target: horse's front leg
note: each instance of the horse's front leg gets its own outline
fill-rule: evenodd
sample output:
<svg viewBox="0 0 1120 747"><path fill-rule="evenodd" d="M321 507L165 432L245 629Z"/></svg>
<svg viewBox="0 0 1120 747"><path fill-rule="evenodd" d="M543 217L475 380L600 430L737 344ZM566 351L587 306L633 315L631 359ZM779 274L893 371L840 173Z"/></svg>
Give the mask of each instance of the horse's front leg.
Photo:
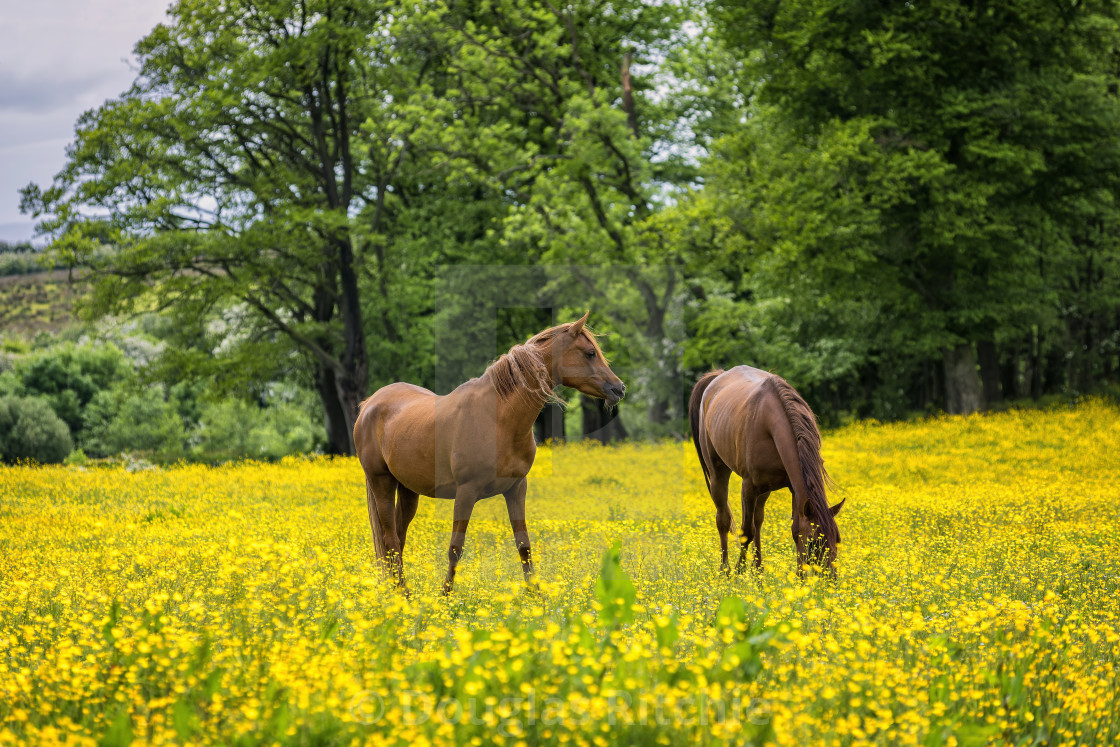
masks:
<svg viewBox="0 0 1120 747"><path fill-rule="evenodd" d="M512 488L504 494L510 522L514 535L515 542L520 558L525 581L530 588L536 587L533 581L534 571L531 556L530 540L525 519L525 502L527 490L527 480L523 478Z"/></svg>
<svg viewBox="0 0 1120 747"><path fill-rule="evenodd" d="M476 499L475 492L459 485L454 501L454 512L453 525L448 555L449 566L443 587L443 594L448 595L452 591L457 565L462 556L464 548L466 531Z"/></svg>

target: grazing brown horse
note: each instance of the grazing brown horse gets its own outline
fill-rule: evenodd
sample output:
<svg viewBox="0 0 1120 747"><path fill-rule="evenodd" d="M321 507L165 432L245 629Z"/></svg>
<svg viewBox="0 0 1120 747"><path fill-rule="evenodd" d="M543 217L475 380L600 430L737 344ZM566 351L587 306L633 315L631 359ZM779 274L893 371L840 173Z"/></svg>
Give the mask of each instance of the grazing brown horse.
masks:
<svg viewBox="0 0 1120 747"><path fill-rule="evenodd" d="M689 408L691 430L708 489L716 507L721 546L721 570L728 571L727 535L733 521L728 505L728 482L732 471L742 476L742 518L738 572L744 569L748 544L754 542L754 567L762 568L760 533L767 498L773 490L789 487L793 495L792 532L797 549L798 569L802 574L805 561L821 563L832 571L840 538L835 518L844 502L829 507L825 492L826 475L820 452L821 439L814 415L806 402L783 378L748 366L739 366L726 371L718 370L702 375L692 391Z"/></svg>
<svg viewBox="0 0 1120 747"><path fill-rule="evenodd" d="M558 383L615 405L625 394L625 387L609 367L593 335L585 327L587 313L578 321L546 329L500 357L478 378L466 382L444 397L408 383L395 383L382 388L362 404L354 429L356 450L365 473L370 523L377 557L388 565L399 586L404 587L403 554L407 529L417 509L419 495L454 499L454 516L444 593L451 592L473 506L478 500L498 494L504 495L526 582L531 584L533 569L525 517L526 477L537 453L532 424L546 402L554 399L553 390Z"/></svg>

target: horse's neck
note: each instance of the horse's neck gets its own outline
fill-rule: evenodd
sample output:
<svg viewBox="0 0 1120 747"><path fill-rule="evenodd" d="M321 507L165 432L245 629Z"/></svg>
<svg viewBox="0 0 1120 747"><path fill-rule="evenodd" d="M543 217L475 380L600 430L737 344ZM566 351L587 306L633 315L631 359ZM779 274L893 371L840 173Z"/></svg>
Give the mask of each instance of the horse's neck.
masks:
<svg viewBox="0 0 1120 747"><path fill-rule="evenodd" d="M547 343L539 346L539 349L542 362L548 373L548 383L550 391L555 388L557 382L554 367L553 349L551 344Z"/></svg>
<svg viewBox="0 0 1120 747"><path fill-rule="evenodd" d="M508 425L514 434L532 432L534 423L546 403L546 399L538 393L522 386L505 399L498 399L499 420Z"/></svg>

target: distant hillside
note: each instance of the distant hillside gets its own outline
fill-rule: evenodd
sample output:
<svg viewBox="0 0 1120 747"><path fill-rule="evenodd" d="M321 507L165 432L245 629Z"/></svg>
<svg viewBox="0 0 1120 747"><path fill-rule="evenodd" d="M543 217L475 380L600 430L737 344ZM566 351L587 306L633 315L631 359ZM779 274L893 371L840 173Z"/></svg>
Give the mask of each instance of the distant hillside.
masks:
<svg viewBox="0 0 1120 747"><path fill-rule="evenodd" d="M77 323L74 311L74 302L83 290L80 284L71 284L68 270L56 270L29 274L0 277L0 336L14 336L31 338L40 333L58 333Z"/></svg>

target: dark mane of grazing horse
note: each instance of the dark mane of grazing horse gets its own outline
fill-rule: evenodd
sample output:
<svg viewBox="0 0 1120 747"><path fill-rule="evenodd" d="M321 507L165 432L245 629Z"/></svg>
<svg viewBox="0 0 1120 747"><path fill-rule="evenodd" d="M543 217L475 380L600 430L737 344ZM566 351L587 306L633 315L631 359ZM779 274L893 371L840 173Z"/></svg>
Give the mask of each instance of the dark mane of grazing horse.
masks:
<svg viewBox="0 0 1120 747"><path fill-rule="evenodd" d="M808 501L830 548L834 551L839 541L839 530L827 500L825 486L829 478L823 464L820 433L812 410L802 397L781 377L773 375L769 380L780 400L794 434L801 468L801 476L806 488Z"/></svg>

